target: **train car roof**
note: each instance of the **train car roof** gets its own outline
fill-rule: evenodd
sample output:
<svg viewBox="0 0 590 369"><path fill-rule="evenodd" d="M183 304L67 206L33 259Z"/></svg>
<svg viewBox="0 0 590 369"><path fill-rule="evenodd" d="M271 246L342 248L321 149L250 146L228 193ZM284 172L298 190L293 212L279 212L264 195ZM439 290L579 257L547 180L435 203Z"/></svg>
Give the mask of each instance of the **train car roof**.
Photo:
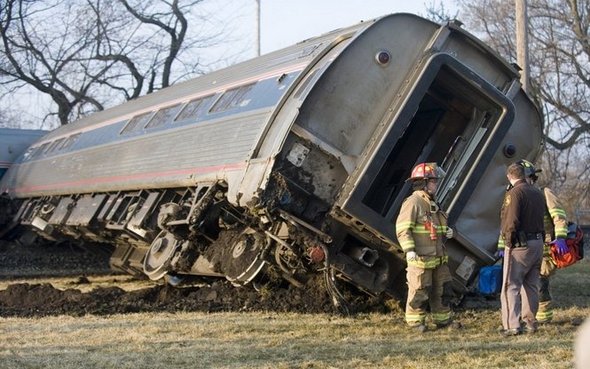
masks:
<svg viewBox="0 0 590 369"><path fill-rule="evenodd" d="M347 36L351 38L385 18L394 17L410 17L423 22L436 23L413 14L405 13L394 13L346 27L333 30L322 35L304 40L294 45L217 70L126 102L108 109L91 114L64 126L59 127L47 135L38 144L75 133L85 131L131 118L136 115L152 111L164 105L169 105L224 91L233 87L260 80L269 76L305 69L331 42L340 37ZM490 53L495 54L489 47L451 21L449 28L463 35ZM519 74L510 64L503 63L504 70L515 75Z"/></svg>
<svg viewBox="0 0 590 369"><path fill-rule="evenodd" d="M262 79L268 75L274 75L303 69L312 62L317 55L330 42L341 35L347 35L356 33L365 29L383 17L367 21L363 21L355 25L330 31L320 36L307 39L291 46L238 63L168 87L163 89L102 111L97 112L60 127L53 131L47 136L47 140L51 140L56 137L90 129L98 125L114 123L141 113L151 111L160 106L185 101L229 89L235 86Z"/></svg>

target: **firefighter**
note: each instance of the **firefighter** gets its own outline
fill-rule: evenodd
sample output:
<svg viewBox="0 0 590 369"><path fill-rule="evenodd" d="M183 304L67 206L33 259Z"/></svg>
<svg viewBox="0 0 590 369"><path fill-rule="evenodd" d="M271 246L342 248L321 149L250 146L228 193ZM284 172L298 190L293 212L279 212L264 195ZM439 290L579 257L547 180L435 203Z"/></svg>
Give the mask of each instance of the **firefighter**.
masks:
<svg viewBox="0 0 590 369"><path fill-rule="evenodd" d="M545 242L543 252L543 257L540 274L539 308L536 316L538 323L549 323L553 318L552 299L549 289L550 283L550 278L554 273L556 266L550 254L550 246L555 244L557 253L563 254L568 251L566 240L568 231L567 226L566 213L560 201L550 188L544 187L543 192L546 206L545 209L544 220ZM527 179L531 184L535 184L538 179L537 173L542 171L534 167L533 164L525 160L520 160L518 163L524 167Z"/></svg>
<svg viewBox="0 0 590 369"><path fill-rule="evenodd" d="M458 329L461 325L457 323L452 324L451 309L443 298L443 291L446 292L450 286L451 276L448 266L448 256L445 249L445 241L453 236L453 230L447 226L447 217L435 200L435 194L438 186L438 182L444 175L444 171L435 163L420 163L414 167L408 180L412 182L413 192L403 203L395 224L397 239L406 255L408 294L405 316L406 323L421 332L427 331L426 322L427 308L430 308L431 318L438 328L450 326Z"/></svg>
<svg viewBox="0 0 590 369"><path fill-rule="evenodd" d="M526 180L525 167L518 161L507 168L507 176L511 187L506 193L502 207L501 216L501 236L506 247L503 268L503 282L501 294L501 304L503 335L510 336L522 334L521 321L525 324L525 332L534 333L537 329L536 315L539 303L539 275L543 252L543 234L544 230L543 217L545 206L542 192Z"/></svg>

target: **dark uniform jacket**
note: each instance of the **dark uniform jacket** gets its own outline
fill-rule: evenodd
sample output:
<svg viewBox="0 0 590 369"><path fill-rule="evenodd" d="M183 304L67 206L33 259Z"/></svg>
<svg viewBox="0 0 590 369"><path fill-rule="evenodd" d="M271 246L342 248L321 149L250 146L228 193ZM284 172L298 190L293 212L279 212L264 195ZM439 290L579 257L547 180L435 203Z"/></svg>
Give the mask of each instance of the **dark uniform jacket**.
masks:
<svg viewBox="0 0 590 369"><path fill-rule="evenodd" d="M534 236L544 232L545 199L541 191L533 185L530 184L523 180L516 182L513 188L507 192L503 203L501 217L501 235L504 241L506 247L514 247L518 242L518 233L521 232L528 238L539 238Z"/></svg>

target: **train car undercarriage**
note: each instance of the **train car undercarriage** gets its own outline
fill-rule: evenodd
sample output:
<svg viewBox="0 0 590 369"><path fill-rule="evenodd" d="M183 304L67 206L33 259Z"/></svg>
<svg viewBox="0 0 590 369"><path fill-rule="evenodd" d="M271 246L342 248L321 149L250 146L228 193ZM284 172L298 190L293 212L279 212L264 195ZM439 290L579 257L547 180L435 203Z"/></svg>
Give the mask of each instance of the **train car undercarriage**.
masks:
<svg viewBox="0 0 590 369"><path fill-rule="evenodd" d="M223 277L240 287L262 276L284 280L300 288L313 276L325 273L327 289L336 305L346 305L334 282L338 279L351 281L366 292L381 292L384 288L375 286L372 281L381 279L368 272L378 259L377 252L361 244L357 247L347 240L348 247L335 246L332 237L318 227L329 228L325 207L316 204L312 206L299 194L299 190L278 174L271 183L270 191L265 191L256 204L243 208L236 207L226 200L227 187L224 182L208 183L189 188L130 191L125 192L44 197L23 200L12 219L13 225L30 228L45 239L59 241L66 239L79 243L85 248L96 251L111 251L110 264L113 269L136 275L144 274L152 280L164 278L171 284L176 284L189 276ZM305 213L307 219L315 218L320 221L311 224L288 211ZM318 210L315 216L308 217L310 208Z"/></svg>

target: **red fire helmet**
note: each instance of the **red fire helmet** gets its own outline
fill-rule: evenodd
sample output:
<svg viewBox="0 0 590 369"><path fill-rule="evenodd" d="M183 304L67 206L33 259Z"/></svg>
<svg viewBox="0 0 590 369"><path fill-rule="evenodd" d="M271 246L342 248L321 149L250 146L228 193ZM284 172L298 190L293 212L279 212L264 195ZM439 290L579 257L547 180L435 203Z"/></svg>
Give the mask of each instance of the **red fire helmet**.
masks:
<svg viewBox="0 0 590 369"><path fill-rule="evenodd" d="M434 179L438 179L442 178L446 174L443 169L439 167L436 163L418 163L413 169L411 173L409 180Z"/></svg>

